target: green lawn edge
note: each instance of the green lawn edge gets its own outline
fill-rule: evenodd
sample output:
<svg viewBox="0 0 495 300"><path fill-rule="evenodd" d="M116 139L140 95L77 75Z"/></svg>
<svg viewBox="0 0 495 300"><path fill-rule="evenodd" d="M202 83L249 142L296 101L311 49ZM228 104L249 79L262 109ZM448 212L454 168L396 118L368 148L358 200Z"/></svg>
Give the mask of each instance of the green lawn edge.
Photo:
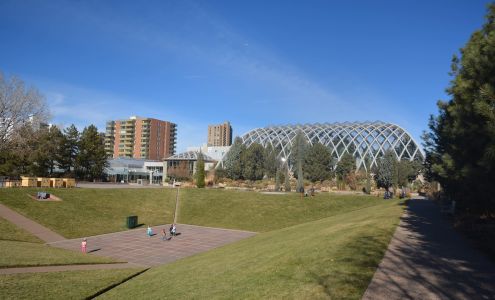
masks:
<svg viewBox="0 0 495 300"><path fill-rule="evenodd" d="M118 261L114 259L106 257L101 257L53 247L43 244L18 241L8 241L0 240L0 247L2 255L0 255L0 268L32 267L45 266L70 265L91 264L103 264L122 263L122 261Z"/></svg>

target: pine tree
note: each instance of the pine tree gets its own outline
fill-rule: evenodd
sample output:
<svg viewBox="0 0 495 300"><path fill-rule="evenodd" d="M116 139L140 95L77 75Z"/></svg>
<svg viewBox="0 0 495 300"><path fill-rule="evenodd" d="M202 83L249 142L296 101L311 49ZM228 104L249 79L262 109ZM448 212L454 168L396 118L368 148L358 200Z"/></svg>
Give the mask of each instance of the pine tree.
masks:
<svg viewBox="0 0 495 300"><path fill-rule="evenodd" d="M32 158L30 167L32 175L39 176L50 177L54 176L55 169L58 165L58 161L62 155L61 152L61 147L63 136L60 130L55 126L41 128L36 131L35 138L32 142L33 150L31 153L31 158Z"/></svg>
<svg viewBox="0 0 495 300"><path fill-rule="evenodd" d="M196 171L196 186L199 188L204 188L205 186L205 165L203 156L201 152L200 153L199 151L198 156Z"/></svg>
<svg viewBox="0 0 495 300"><path fill-rule="evenodd" d="M243 162L241 156L246 150L246 148L242 141L242 138L236 137L233 144L230 149L226 156L224 163L225 173L226 171L226 177L235 180L243 179Z"/></svg>
<svg viewBox="0 0 495 300"><path fill-rule="evenodd" d="M304 181L303 183L304 175L303 173L305 153L307 148L307 142L305 137L302 131L298 130L292 144L291 151L291 156L290 160L291 160L296 169L297 179L296 191L303 193L304 191Z"/></svg>
<svg viewBox="0 0 495 300"><path fill-rule="evenodd" d="M389 188L393 186L394 180L394 174L396 174L396 170L397 160L395 155L393 151L390 149L385 152L383 157L378 160L376 171L376 180L378 187L382 187L389 191Z"/></svg>
<svg viewBox="0 0 495 300"><path fill-rule="evenodd" d="M452 80L450 86L447 90L451 100L438 102L439 115L430 118L429 127L430 131L424 134L425 144L427 174L429 178L439 181L443 187L444 192L452 199L457 201L457 209L468 211L489 214L495 211L495 198L493 194L492 186L495 175L495 44L495 4L491 4L483 27L472 34L470 39L461 51L461 58L454 56L451 69Z"/></svg>
<svg viewBox="0 0 495 300"><path fill-rule="evenodd" d="M259 180L263 178L264 172L264 149L262 145L257 143L252 143L247 149L241 157L242 162L244 167L243 172L243 178L250 180Z"/></svg>
<svg viewBox="0 0 495 300"><path fill-rule="evenodd" d="M284 177L284 188L286 192L290 192L291 190L290 178L288 165L286 161L284 164L284 172L285 170Z"/></svg>
<svg viewBox="0 0 495 300"><path fill-rule="evenodd" d="M275 181L275 191L280 191L280 178L281 172L279 167L278 166L276 170Z"/></svg>
<svg viewBox="0 0 495 300"><path fill-rule="evenodd" d="M80 135L77 129L73 123L72 125L64 129L63 141L62 150L61 148L62 155L59 161L60 167L62 169L65 171L65 176L69 176L75 172L76 160L79 150L79 145Z"/></svg>
<svg viewBox="0 0 495 300"><path fill-rule="evenodd" d="M306 178L313 182L322 181L326 180L331 178L332 174L332 159L330 150L326 147L320 143L315 143L307 149L305 156L304 165L304 171Z"/></svg>
<svg viewBox="0 0 495 300"><path fill-rule="evenodd" d="M344 182L349 183L349 178L351 174L351 173L355 172L356 168L356 160L354 156L350 153L349 152L345 152L342 156L340 160L337 164L335 172L336 172L337 178L340 182Z"/></svg>
<svg viewBox="0 0 495 300"><path fill-rule="evenodd" d="M107 165L107 159L104 147L104 138L98 133L97 129L93 124L83 129L81 136L79 146L79 153L76 159L81 178L92 180L99 179L104 175L104 170Z"/></svg>
<svg viewBox="0 0 495 300"><path fill-rule="evenodd" d="M276 174L278 162L277 155L276 151L275 151L270 143L268 143L264 150L264 170L265 174L268 178L272 178L277 175Z"/></svg>
<svg viewBox="0 0 495 300"><path fill-rule="evenodd" d="M366 194L370 194L371 192L371 160L369 156L370 155L366 155L364 159L365 168L366 174L366 181L365 192Z"/></svg>

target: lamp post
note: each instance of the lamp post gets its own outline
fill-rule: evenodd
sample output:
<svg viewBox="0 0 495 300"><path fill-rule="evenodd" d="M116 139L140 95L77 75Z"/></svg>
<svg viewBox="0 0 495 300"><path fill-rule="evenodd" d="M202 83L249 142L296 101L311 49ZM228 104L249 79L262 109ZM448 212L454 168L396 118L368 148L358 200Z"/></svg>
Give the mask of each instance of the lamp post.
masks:
<svg viewBox="0 0 495 300"><path fill-rule="evenodd" d="M130 173L133 173L134 171L135 170L130 170L129 168L128 173L128 182L127 182L129 185L129 177ZM132 177L132 174L131 175Z"/></svg>
<svg viewBox="0 0 495 300"><path fill-rule="evenodd" d="M150 184L153 184L153 178L155 173L157 173L157 170L149 170L150 176Z"/></svg>
<svg viewBox="0 0 495 300"><path fill-rule="evenodd" d="M285 180L284 187L284 188L286 192L290 192L291 191L289 174L287 158L283 157L281 158L282 164L282 168L283 168L285 172L284 177L285 177L284 182Z"/></svg>

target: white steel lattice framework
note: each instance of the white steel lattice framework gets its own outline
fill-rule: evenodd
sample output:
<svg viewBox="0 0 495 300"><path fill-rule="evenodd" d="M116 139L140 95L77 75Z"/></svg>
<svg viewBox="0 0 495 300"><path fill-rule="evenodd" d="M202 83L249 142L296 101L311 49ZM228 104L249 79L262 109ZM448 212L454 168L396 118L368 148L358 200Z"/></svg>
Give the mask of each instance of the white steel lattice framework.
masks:
<svg viewBox="0 0 495 300"><path fill-rule="evenodd" d="M353 150L352 154L356 157L357 169L363 168L366 169L364 159L367 155L371 160L371 165L376 167L377 159L382 156L388 149L392 149L398 159L417 160L424 160L424 156L420 149L409 133L399 126L392 124L379 121L373 122L354 122L314 124L305 124L274 126L254 129L243 135L241 138L243 142L247 147L254 143L258 143L266 147L269 143L277 151L280 158L288 158L290 155L292 143L299 129L303 134L310 145L318 142L326 146L331 150L332 156L339 161L344 153Z"/></svg>

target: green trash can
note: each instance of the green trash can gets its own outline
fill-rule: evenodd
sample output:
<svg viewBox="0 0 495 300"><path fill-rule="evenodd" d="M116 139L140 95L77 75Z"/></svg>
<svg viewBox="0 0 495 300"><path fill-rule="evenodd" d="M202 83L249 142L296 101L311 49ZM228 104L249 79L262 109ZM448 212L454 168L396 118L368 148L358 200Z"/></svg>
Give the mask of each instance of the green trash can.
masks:
<svg viewBox="0 0 495 300"><path fill-rule="evenodd" d="M138 223L138 217L136 216L128 216L126 220L126 224L128 229L131 229L136 227Z"/></svg>

